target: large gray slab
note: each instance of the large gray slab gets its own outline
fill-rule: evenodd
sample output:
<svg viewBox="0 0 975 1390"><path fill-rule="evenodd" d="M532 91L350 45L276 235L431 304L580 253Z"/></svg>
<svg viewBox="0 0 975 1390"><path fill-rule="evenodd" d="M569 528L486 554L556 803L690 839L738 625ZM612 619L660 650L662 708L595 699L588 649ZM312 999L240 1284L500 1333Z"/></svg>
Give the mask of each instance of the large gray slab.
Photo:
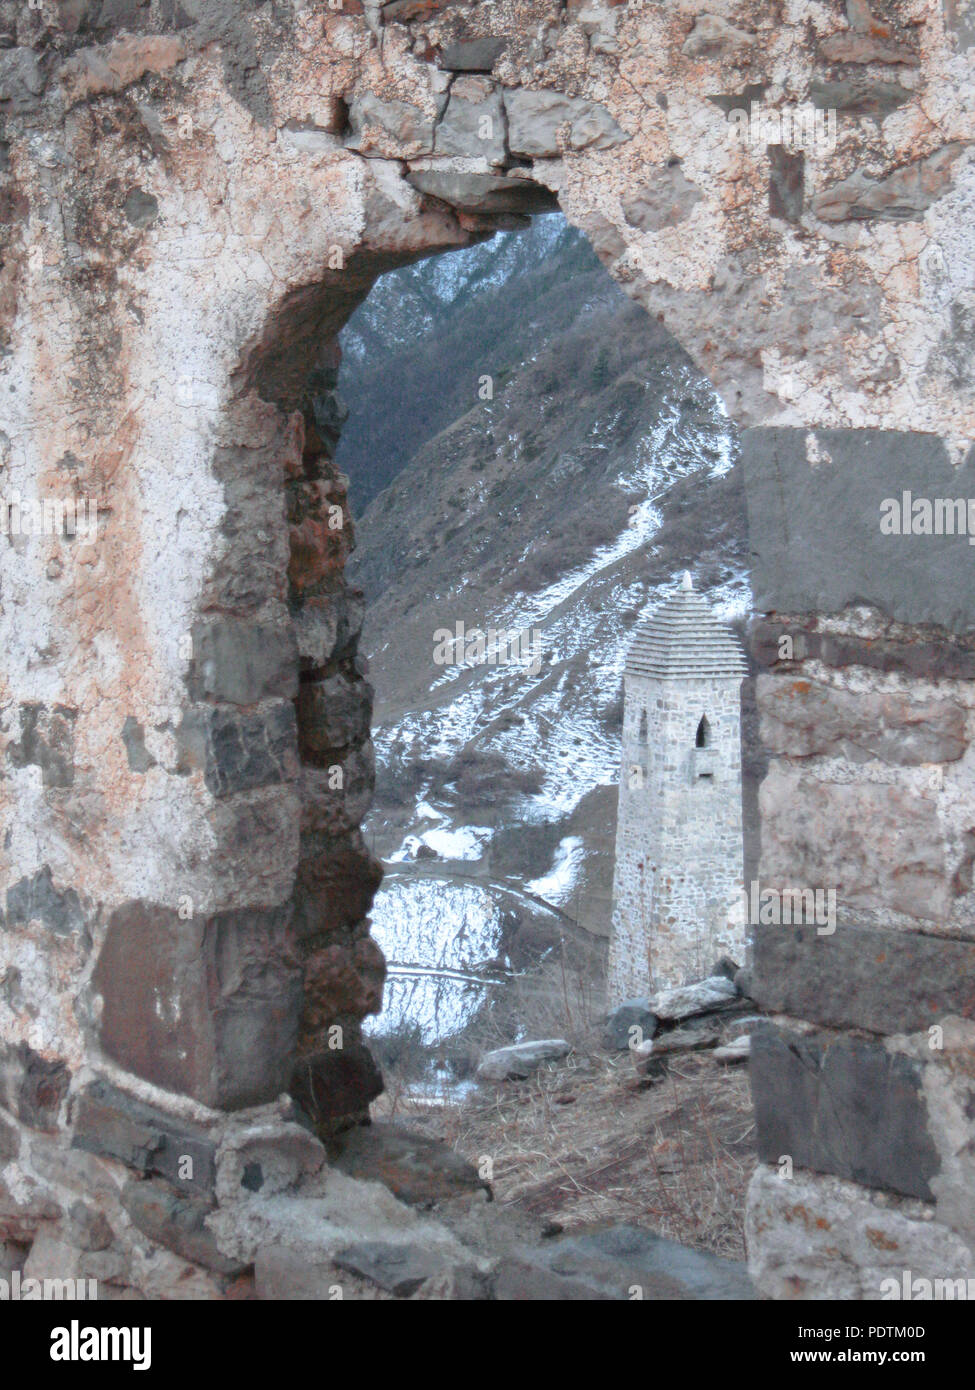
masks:
<svg viewBox="0 0 975 1390"><path fill-rule="evenodd" d="M496 1273L495 1296L499 1301L606 1300L751 1300L756 1296L744 1264L696 1251L636 1226L618 1225L578 1234L570 1234L537 1247L519 1247L502 1260Z"/></svg>
<svg viewBox="0 0 975 1390"><path fill-rule="evenodd" d="M935 435L879 430L813 430L819 463L807 459L807 430L784 427L758 427L742 432L742 453L752 558L752 583L756 610L768 612L835 612L857 603L872 603L900 622L937 624L959 633L975 627L975 553L966 536L883 536L880 527L881 503L908 490L917 498L975 498L975 471L971 454L956 471L941 440Z"/></svg>
<svg viewBox="0 0 975 1390"><path fill-rule="evenodd" d="M841 925L830 935L818 935L815 926L754 926L752 997L763 1009L834 1027L857 1027L881 1034L922 1031L950 1014L975 1019L975 942Z"/></svg>
<svg viewBox="0 0 975 1390"><path fill-rule="evenodd" d="M888 1053L879 1042L849 1037L834 1039L795 1034L770 1026L752 1033L750 1070L760 1160L776 1166L787 1155L795 1168L805 1168L929 1201L933 1198L930 1182L940 1169L940 1161L930 1134L920 1064L905 1055Z"/></svg>

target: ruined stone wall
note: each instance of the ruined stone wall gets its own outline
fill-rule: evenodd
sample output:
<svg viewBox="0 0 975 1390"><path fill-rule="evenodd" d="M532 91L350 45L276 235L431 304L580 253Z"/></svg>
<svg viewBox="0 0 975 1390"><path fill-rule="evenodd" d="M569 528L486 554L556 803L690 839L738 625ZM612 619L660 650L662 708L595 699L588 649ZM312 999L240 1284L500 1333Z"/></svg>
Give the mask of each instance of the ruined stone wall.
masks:
<svg viewBox="0 0 975 1390"><path fill-rule="evenodd" d="M255 1252L223 1232L225 1254L173 1232L174 1203L189 1202L200 1224L233 1195L227 1113L270 1102L290 1084L323 1133L361 1112L379 1082L356 1030L379 1001L383 966L364 925L378 873L356 829L370 797L369 692L355 644L362 607L340 573L353 538L342 480L333 469L335 334L382 270L474 239L558 203L626 290L662 320L715 382L744 435L762 651L773 653L761 703L775 752L764 800L765 875L836 876L851 928L795 951L791 975L757 942L756 968L771 1007L857 1035L842 1055L853 1092L889 1064L925 1108L934 1149L905 1160L929 1185L906 1197L958 1232L956 1172L971 1129L958 1088L972 1055L962 1024L923 1064L893 1037L950 1013L971 1017L970 606L969 549L923 536L880 538L875 508L900 490L963 495L970 475L974 20L963 0L894 0L872 15L865 0L690 0L622 4L551 0L226 3L222 0L0 0L0 480L5 501L46 497L97 505L98 536L0 535L0 890L0 1162L0 1239L100 1274L111 1287L219 1289ZM755 100L770 112L801 103L837 110L837 141L795 151L768 129L745 143L729 138L728 111ZM848 972L854 959L886 1002L827 1019L803 990L808 975ZM892 1174L798 1142L816 1126L809 1109L790 1131L797 1171L821 1171L900 1191ZM786 1063L771 1047L755 1084L765 1156L779 1145L762 1105ZM907 947L930 961L923 1006L908 991ZM754 1222L751 1247L761 1269L782 1213ZM763 1281L774 1293L802 1287L789 1254ZM778 659L779 625L808 636L790 663ZM134 1173L161 1185L155 1207L127 1186Z"/></svg>
<svg viewBox="0 0 975 1390"><path fill-rule="evenodd" d="M700 979L723 953L743 962L746 948L742 902L743 843L741 786L740 677L661 680L626 673L623 748L617 827L613 930L609 954L607 1001L610 1008L649 991ZM707 719L710 731L707 748L695 746L701 716Z"/></svg>

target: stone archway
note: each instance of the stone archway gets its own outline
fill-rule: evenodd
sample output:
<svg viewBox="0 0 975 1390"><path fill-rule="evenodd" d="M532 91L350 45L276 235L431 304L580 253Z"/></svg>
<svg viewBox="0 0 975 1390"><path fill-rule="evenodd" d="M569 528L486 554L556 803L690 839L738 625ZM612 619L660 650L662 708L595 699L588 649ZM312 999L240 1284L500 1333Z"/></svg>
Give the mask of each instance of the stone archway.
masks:
<svg viewBox="0 0 975 1390"><path fill-rule="evenodd" d="M36 1202L5 1196L20 1234L36 1235L78 1174L41 1180L24 1137L46 1133L114 1163L133 1161L119 1128L183 1125L183 1153L230 1109L268 1102L281 1090L294 1048L322 1061L320 1106L353 1115L369 1094L368 1062L355 1060L356 1018L373 1005L381 969L360 929L377 873L355 832L368 782L367 698L354 662L355 601L342 587L343 532L328 523L345 501L327 464L328 424L301 411L310 341L327 341L382 268L477 237L554 197L627 291L664 322L718 387L744 434L760 656L769 666L758 696L773 760L763 796L763 876L774 882L834 877L847 926L832 943L756 935L756 987L767 1006L828 1029L865 1031L856 1047L826 1031L809 1058L821 1090L783 1135L767 1117L787 1073L782 1040L770 1042L754 1074L764 1158L791 1144L810 1206L834 1200L823 1171L933 1203L948 1249L972 1236L958 1194L967 1174L951 1137L970 1040L966 1021L937 1055L884 1042L972 1012L971 582L962 537L904 533L896 558L874 518L885 498L967 496L974 417L965 352L972 312L964 231L973 178L968 112L948 95L971 79L972 36L954 11L898 0L881 21L862 4L829 4L791 23L773 3L652 6L521 0L495 8L432 0L328 6L310 2L278 7L119 7L117 20L0 6L14 44L0 52L4 221L0 303L0 439L5 485L13 494L94 499L102 518L97 545L7 536L3 577L3 874L4 1153L27 1170ZM816 1149L816 1111L839 1086L850 1096L893 1067L910 1102L873 1118L877 1132L916 1133L897 1169ZM779 1294L797 1269L781 1210L792 1198L758 1176L752 1251L764 1288ZM838 138L791 149L781 122L802 103L838 111ZM312 935L304 963L288 909L297 885L297 915L313 899L336 939ZM863 1297L862 1258L851 1246L825 1263ZM299 1043L298 982L303 963L315 980ZM746 110L746 140L733 135L727 113ZM865 1186L843 1199L876 1208ZM349 1034L329 1053L328 1028Z"/></svg>

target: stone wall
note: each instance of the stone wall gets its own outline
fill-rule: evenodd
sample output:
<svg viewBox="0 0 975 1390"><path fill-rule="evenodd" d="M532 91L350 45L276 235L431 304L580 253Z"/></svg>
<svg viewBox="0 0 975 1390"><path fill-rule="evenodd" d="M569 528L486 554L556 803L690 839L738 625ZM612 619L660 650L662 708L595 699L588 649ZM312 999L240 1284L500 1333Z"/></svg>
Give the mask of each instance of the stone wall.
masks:
<svg viewBox="0 0 975 1390"><path fill-rule="evenodd" d="M746 945L743 902L743 846L741 784L740 677L659 680L627 672L625 679L623 749L617 827L613 930L610 946L607 991L609 1008L648 992L701 978L722 953L744 962ZM697 732L702 716L709 722L708 747L696 747Z"/></svg>
<svg viewBox="0 0 975 1390"><path fill-rule="evenodd" d="M875 508L903 488L965 487L973 428L970 374L973 20L961 1L894 0L872 15L866 0L781 5L770 0L678 0L668 5L547 0L252 3L248 0L0 0L0 477L4 499L82 499L97 507L98 538L10 534L1 535L0 1031L2 1038L0 1238L44 1261L100 1272L111 1287L217 1292L255 1249L224 1231L221 1252L196 1239L227 1189L189 1190L181 1156L209 1175L234 1106L243 1117L290 1085L323 1134L361 1113L380 1081L356 1030L381 995L382 965L365 926L378 874L357 830L370 793L369 693L355 642L362 605L340 574L354 535L334 465L336 333L383 269L470 241L556 204L586 233L611 273L679 339L716 384L745 435L761 650L776 653L761 703L776 752L763 802L766 873L834 874L850 919L773 986L800 1021L865 1032L868 1049L832 1055L828 1034L802 1064L833 1076L892 1057L926 1107L930 1143L909 1159L931 1191L898 1199L937 1208L946 1258L964 1238L956 1185L971 1127L957 1087L972 1054L962 1024L937 1056L915 1057L912 1028L934 1010L970 1017L971 1000L951 973L972 936L970 775L971 573L965 546L879 536ZM837 140L791 151L772 128L736 142L726 116L754 100L770 113L803 103L837 110ZM894 996L887 1012L820 1020L802 975L857 968ZM884 971L868 931L929 953L927 1010L897 1004L910 970ZM787 1221L781 1214L753 1225L752 1253L760 1271ZM793 663L777 660L781 625L810 641ZM810 1173L840 1161L790 1139ZM758 1103L784 1064L772 1045ZM127 1186L161 1184L154 1208ZM293 1141L286 1110L273 1121L282 1146Z"/></svg>

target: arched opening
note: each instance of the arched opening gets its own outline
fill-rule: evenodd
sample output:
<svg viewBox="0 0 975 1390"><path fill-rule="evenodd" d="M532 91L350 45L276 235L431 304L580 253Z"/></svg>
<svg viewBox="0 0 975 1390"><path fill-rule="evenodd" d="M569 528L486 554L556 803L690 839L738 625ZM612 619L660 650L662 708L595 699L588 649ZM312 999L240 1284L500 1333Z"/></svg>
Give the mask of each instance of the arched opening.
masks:
<svg viewBox="0 0 975 1390"><path fill-rule="evenodd" d="M348 414L336 452L356 513L356 548L347 571L367 600L362 641L375 691L376 795L364 825L365 839L386 870L372 910L373 928L389 963L383 1013L366 1024L371 1043L394 1069L409 1057L421 1071L434 1051L462 1070L483 1025L502 1040L533 1026L525 975L543 956L561 976L563 948L578 956L576 993L599 987L611 917L622 714L621 667L635 622L692 565L703 591L731 611L742 611L748 586L744 517L733 428L713 388L669 335L622 291L599 264L585 238L559 215L543 215L470 248L422 261L383 277L344 329L338 390ZM647 787L650 717L644 706L631 729L639 741L623 775ZM505 654L497 635L528 632L527 649Z"/></svg>
<svg viewBox="0 0 975 1390"><path fill-rule="evenodd" d="M711 731L709 723L706 716L702 715L696 730L695 741L695 747L698 749L704 749L710 747L711 743Z"/></svg>

